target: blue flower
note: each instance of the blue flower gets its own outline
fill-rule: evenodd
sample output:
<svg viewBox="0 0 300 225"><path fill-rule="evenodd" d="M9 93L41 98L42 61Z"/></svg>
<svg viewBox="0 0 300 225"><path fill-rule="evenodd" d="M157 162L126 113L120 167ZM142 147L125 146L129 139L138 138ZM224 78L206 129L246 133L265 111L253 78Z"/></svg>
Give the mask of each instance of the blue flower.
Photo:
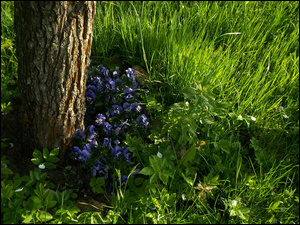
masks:
<svg viewBox="0 0 300 225"><path fill-rule="evenodd" d="M95 101L96 95L93 91L89 90L85 93L86 101L86 103L89 104L91 104Z"/></svg>
<svg viewBox="0 0 300 225"><path fill-rule="evenodd" d="M88 131L89 129L90 134L95 134L94 130L95 126L93 125L89 125L87 128Z"/></svg>
<svg viewBox="0 0 300 225"><path fill-rule="evenodd" d="M141 105L136 102L135 102L131 104L132 109L139 113L140 111L141 113L142 107L140 106Z"/></svg>
<svg viewBox="0 0 300 225"><path fill-rule="evenodd" d="M133 155L131 151L129 149L125 149L123 152L123 156L127 162L131 162L132 155Z"/></svg>
<svg viewBox="0 0 300 225"><path fill-rule="evenodd" d="M149 124L149 119L143 114L139 116L136 120L136 122L141 124L142 127L146 129L147 128L149 127L150 123Z"/></svg>
<svg viewBox="0 0 300 225"><path fill-rule="evenodd" d="M104 85L100 77L93 77L95 78L91 78L91 81L93 85L97 87L97 91L101 93L105 92L104 91L104 87L103 87Z"/></svg>
<svg viewBox="0 0 300 225"><path fill-rule="evenodd" d="M135 71L135 70L131 68L127 68L129 69L125 70L127 74L127 77L131 79L132 80L136 79L135 78L135 73L134 75Z"/></svg>
<svg viewBox="0 0 300 225"><path fill-rule="evenodd" d="M86 163L86 160L89 159L90 155L90 154L86 149L82 150L77 146L74 146L73 148L73 152L75 156L76 156L78 161L81 162Z"/></svg>
<svg viewBox="0 0 300 225"><path fill-rule="evenodd" d="M96 117L95 124L99 126L105 123L106 117L102 114L98 114Z"/></svg>
<svg viewBox="0 0 300 225"><path fill-rule="evenodd" d="M119 77L119 71L115 70L117 71L113 71L113 76L114 78Z"/></svg>
<svg viewBox="0 0 300 225"><path fill-rule="evenodd" d="M93 140L88 140L89 142L84 145L84 148L89 151L89 150L94 151L96 151L98 146L98 141L97 143L96 139L91 139Z"/></svg>
<svg viewBox="0 0 300 225"><path fill-rule="evenodd" d="M87 86L86 91L89 91L90 90L94 92L95 94L98 90L97 87L94 85L88 85L88 88Z"/></svg>
<svg viewBox="0 0 300 225"><path fill-rule="evenodd" d="M81 138L79 139L83 139L87 136L83 133L83 131L79 129L77 129L74 134L74 138L75 137L79 136Z"/></svg>
<svg viewBox="0 0 300 225"><path fill-rule="evenodd" d="M139 83L137 81L133 80L132 83L132 88L135 89L139 89L140 87Z"/></svg>
<svg viewBox="0 0 300 225"><path fill-rule="evenodd" d="M128 101L133 99L135 94L132 88L127 87L127 89L126 87L123 91L125 99Z"/></svg>
<svg viewBox="0 0 300 225"><path fill-rule="evenodd" d="M111 149L111 153L113 156L114 157L119 158L122 154L123 151L122 148L117 145L116 147Z"/></svg>
<svg viewBox="0 0 300 225"><path fill-rule="evenodd" d="M107 147L109 146L111 149L111 138L104 138L104 146Z"/></svg>
<svg viewBox="0 0 300 225"><path fill-rule="evenodd" d="M122 126L122 124L118 126L119 125L114 124L114 130L113 134L116 136L117 136L123 131Z"/></svg>
<svg viewBox="0 0 300 225"><path fill-rule="evenodd" d="M96 162L96 166L91 167L92 173L92 174L94 177L99 176L100 176L100 177L104 175L104 178L107 179L108 175L107 176L108 171L108 168L104 166L102 166L100 165L100 161L97 160Z"/></svg>
<svg viewBox="0 0 300 225"><path fill-rule="evenodd" d="M132 105L130 103L126 102L123 104L123 108L126 113L130 113L132 110Z"/></svg>
<svg viewBox="0 0 300 225"><path fill-rule="evenodd" d="M103 128L103 132L108 135L112 135L111 134L112 125L107 122L105 122Z"/></svg>
<svg viewBox="0 0 300 225"><path fill-rule="evenodd" d="M115 84L115 83L110 77L105 80L105 85L106 91L113 90L115 90L116 89Z"/></svg>
<svg viewBox="0 0 300 225"><path fill-rule="evenodd" d="M119 115L122 113L123 109L122 107L117 105L113 105L111 109L109 110L109 114L110 116Z"/></svg>

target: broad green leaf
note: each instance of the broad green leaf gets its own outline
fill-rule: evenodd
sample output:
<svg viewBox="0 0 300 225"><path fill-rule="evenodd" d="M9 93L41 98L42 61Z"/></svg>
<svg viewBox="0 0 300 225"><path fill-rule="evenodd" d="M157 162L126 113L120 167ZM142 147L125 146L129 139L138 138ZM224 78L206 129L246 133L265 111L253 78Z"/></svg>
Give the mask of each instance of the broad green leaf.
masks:
<svg viewBox="0 0 300 225"><path fill-rule="evenodd" d="M160 170L161 159L160 158L156 156L152 156L152 157L150 156L149 158L150 164L155 172L159 172Z"/></svg>
<svg viewBox="0 0 300 225"><path fill-rule="evenodd" d="M191 87L188 87L184 89L183 88L182 92L185 97L189 99L191 99L195 98L196 94L197 96L196 89Z"/></svg>
<svg viewBox="0 0 300 225"><path fill-rule="evenodd" d="M151 167L144 167L139 173L140 174L147 175L151 175L155 172L154 171Z"/></svg>
<svg viewBox="0 0 300 225"><path fill-rule="evenodd" d="M56 169L56 167L53 163L47 162L45 162L44 165L45 165L47 169Z"/></svg>
<svg viewBox="0 0 300 225"><path fill-rule="evenodd" d="M1 168L1 174L13 174L12 170L11 170L8 168Z"/></svg>
<svg viewBox="0 0 300 225"><path fill-rule="evenodd" d="M53 157L57 156L59 152L59 148L57 148L59 147L55 148L51 151L49 156L52 157Z"/></svg>
<svg viewBox="0 0 300 225"><path fill-rule="evenodd" d="M54 157L50 156L47 160L48 162L55 163L59 161L59 158L52 156Z"/></svg>
<svg viewBox="0 0 300 225"><path fill-rule="evenodd" d="M41 164L42 161L42 157L43 158L42 154L39 150L35 149L33 153L33 157L39 160Z"/></svg>
<svg viewBox="0 0 300 225"><path fill-rule="evenodd" d="M189 162L190 161L191 163L194 159L196 154L196 149L198 149L194 146L192 146L189 150L185 152L185 153L182 157L179 163L179 166L183 164L184 165L186 165L188 161Z"/></svg>
<svg viewBox="0 0 300 225"><path fill-rule="evenodd" d="M38 165L42 163L42 159L34 158L32 158L31 161L36 165Z"/></svg>
<svg viewBox="0 0 300 225"><path fill-rule="evenodd" d="M46 222L54 218L53 217L50 213L49 213L45 211L38 211L36 215L38 220L42 222Z"/></svg>
<svg viewBox="0 0 300 225"><path fill-rule="evenodd" d="M49 150L47 148L43 148L43 156L46 161L49 156Z"/></svg>
<svg viewBox="0 0 300 225"><path fill-rule="evenodd" d="M150 184L153 184L158 178L158 173L154 173L150 178Z"/></svg>
<svg viewBox="0 0 300 225"><path fill-rule="evenodd" d="M166 186L168 182L168 178L169 178L165 173L159 173L159 177L162 182L163 182Z"/></svg>
<svg viewBox="0 0 300 225"><path fill-rule="evenodd" d="M96 180L96 184L99 186L103 186L105 183L105 178L103 177L98 178Z"/></svg>
<svg viewBox="0 0 300 225"><path fill-rule="evenodd" d="M219 144L219 146L222 150L228 154L230 153L230 142L229 140L221 139L218 144Z"/></svg>

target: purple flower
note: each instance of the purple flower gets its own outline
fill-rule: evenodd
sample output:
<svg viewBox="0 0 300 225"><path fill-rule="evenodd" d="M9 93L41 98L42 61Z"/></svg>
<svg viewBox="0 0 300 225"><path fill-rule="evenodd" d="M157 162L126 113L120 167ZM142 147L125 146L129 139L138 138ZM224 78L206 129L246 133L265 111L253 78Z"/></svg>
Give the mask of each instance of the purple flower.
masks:
<svg viewBox="0 0 300 225"><path fill-rule="evenodd" d="M114 78L119 77L119 71L115 70L117 71L113 71L113 76Z"/></svg>
<svg viewBox="0 0 300 225"><path fill-rule="evenodd" d="M91 134L95 134L94 130L95 126L94 125L90 125L87 127L87 131L88 129Z"/></svg>
<svg viewBox="0 0 300 225"><path fill-rule="evenodd" d="M105 85L106 91L113 90L115 90L116 89L115 84L115 83L110 77L105 80Z"/></svg>
<svg viewBox="0 0 300 225"><path fill-rule="evenodd" d="M86 99L86 103L88 104L92 104L95 100L96 96L94 92L90 90L88 90L85 94Z"/></svg>
<svg viewBox="0 0 300 225"><path fill-rule="evenodd" d="M112 125L107 122L105 122L103 128L103 132L108 135L112 135L111 134Z"/></svg>
<svg viewBox="0 0 300 225"><path fill-rule="evenodd" d="M111 149L111 153L113 156L114 157L119 158L122 154L123 151L122 148L117 145L116 147Z"/></svg>
<svg viewBox="0 0 300 225"><path fill-rule="evenodd" d="M137 81L133 80L132 83L132 88L135 89L139 89L140 87L139 83Z"/></svg>
<svg viewBox="0 0 300 225"><path fill-rule="evenodd" d="M104 146L107 147L109 146L111 149L111 138L104 138Z"/></svg>
<svg viewBox="0 0 300 225"><path fill-rule="evenodd" d="M123 109L122 107L117 105L113 105L111 109L109 110L109 114L110 116L119 115L122 113Z"/></svg>
<svg viewBox="0 0 300 225"><path fill-rule="evenodd" d="M94 177L99 176L100 176L100 177L104 175L105 179L107 179L108 175L107 176L108 170L108 168L104 166L102 166L100 165L100 161L97 160L96 162L96 166L91 167L92 173L92 174Z"/></svg>
<svg viewBox="0 0 300 225"><path fill-rule="evenodd" d="M90 155L90 154L86 149L82 150L79 147L75 146L73 148L73 152L79 162L83 162L86 163L86 160L89 159Z"/></svg>
<svg viewBox="0 0 300 225"><path fill-rule="evenodd" d="M127 74L127 77L131 79L132 80L136 79L135 78L134 76L135 76L134 72L135 74L135 70L131 68L127 68L129 69L125 70Z"/></svg>
<svg viewBox="0 0 300 225"><path fill-rule="evenodd" d="M94 85L88 85L87 89L85 90L87 91L91 90L92 91L95 93L98 91L97 87Z"/></svg>
<svg viewBox="0 0 300 225"><path fill-rule="evenodd" d="M134 89L132 89L128 87L124 89L123 92L126 100L128 101L133 99L135 94L133 90Z"/></svg>
<svg viewBox="0 0 300 225"><path fill-rule="evenodd" d="M83 139L87 136L83 133L83 131L79 129L77 129L74 134L74 138L75 137L79 136L81 138L79 139Z"/></svg>
<svg viewBox="0 0 300 225"><path fill-rule="evenodd" d="M123 104L123 108L126 113L130 113L132 110L132 105L130 103L126 102Z"/></svg>
<svg viewBox="0 0 300 225"><path fill-rule="evenodd" d="M95 124L99 126L105 123L106 117L102 114L98 114L96 117Z"/></svg>
<svg viewBox="0 0 300 225"><path fill-rule="evenodd" d="M123 156L127 162L131 162L132 154L132 153L129 149L125 149L123 152Z"/></svg>
<svg viewBox="0 0 300 225"><path fill-rule="evenodd" d="M141 105L136 102L135 102L131 104L132 109L139 113L140 111L141 113L142 107L140 106Z"/></svg>
<svg viewBox="0 0 300 225"><path fill-rule="evenodd" d="M147 128L148 128L150 124L148 118L143 114L139 116L136 120L137 123L140 123L142 127L146 129Z"/></svg>
<svg viewBox="0 0 300 225"><path fill-rule="evenodd" d="M120 143L120 142L117 138L114 142L115 145L119 145Z"/></svg>

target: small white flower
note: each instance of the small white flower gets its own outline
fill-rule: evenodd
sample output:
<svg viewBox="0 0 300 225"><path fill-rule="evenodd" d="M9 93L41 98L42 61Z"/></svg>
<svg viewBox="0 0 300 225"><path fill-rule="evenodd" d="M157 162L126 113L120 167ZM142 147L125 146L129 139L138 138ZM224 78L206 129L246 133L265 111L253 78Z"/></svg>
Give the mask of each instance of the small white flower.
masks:
<svg viewBox="0 0 300 225"><path fill-rule="evenodd" d="M15 192L19 192L23 190L23 188L18 188L20 189L15 190Z"/></svg>
<svg viewBox="0 0 300 225"><path fill-rule="evenodd" d="M40 164L38 167L41 169L45 169L45 165L44 164Z"/></svg>
<svg viewBox="0 0 300 225"><path fill-rule="evenodd" d="M159 152L158 151L157 156L160 158L162 158L162 154Z"/></svg>
<svg viewBox="0 0 300 225"><path fill-rule="evenodd" d="M237 204L237 201L235 200L234 199L231 203L231 204L234 208Z"/></svg>
<svg viewBox="0 0 300 225"><path fill-rule="evenodd" d="M186 200L185 194L182 194L182 199L185 200Z"/></svg>
<svg viewBox="0 0 300 225"><path fill-rule="evenodd" d="M188 105L189 107L189 102L188 101L185 103L187 107Z"/></svg>
<svg viewBox="0 0 300 225"><path fill-rule="evenodd" d="M257 119L255 117L251 116L251 118L250 116L251 120L256 121Z"/></svg>
<svg viewBox="0 0 300 225"><path fill-rule="evenodd" d="M285 118L289 118L289 115L288 117L285 113L283 116Z"/></svg>

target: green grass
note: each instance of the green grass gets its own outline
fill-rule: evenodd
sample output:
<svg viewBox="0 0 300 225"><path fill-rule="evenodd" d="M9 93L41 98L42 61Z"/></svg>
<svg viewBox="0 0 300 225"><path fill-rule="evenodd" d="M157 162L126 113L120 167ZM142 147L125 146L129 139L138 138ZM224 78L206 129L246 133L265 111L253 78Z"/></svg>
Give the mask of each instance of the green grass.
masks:
<svg viewBox="0 0 300 225"><path fill-rule="evenodd" d="M145 182L136 191L131 184L129 191L120 189L111 203L112 209L104 219L112 223L245 223L299 223L299 48L299 2L254 2L250 1L216 2L186 2L152 1L148 2L102 1L97 3L91 58L95 65L100 64L112 69L116 66L126 69L135 65L143 66L148 72L150 82L146 84L150 91L145 102L152 118L162 121L163 127L152 131L152 140L157 141L157 145L142 145L144 151L156 155L158 150L174 164L173 171L176 176L170 177L167 184L157 181L153 183ZM16 79L15 70L17 63L14 57L13 41L14 37L12 9L13 5L9 2L1 2L1 96L6 97L4 103L8 103L14 94L8 83ZM186 155L186 162L171 158L181 147L192 153ZM200 182L214 188L202 198L204 191L194 189ZM199 140L204 140L207 144L194 151L193 147ZM143 159L144 167L151 166L148 157ZM92 219L92 214L85 214L80 217ZM5 40L11 40L13 45L5 45ZM188 108L184 107L186 100L191 104ZM179 161L184 165L178 166Z"/></svg>

